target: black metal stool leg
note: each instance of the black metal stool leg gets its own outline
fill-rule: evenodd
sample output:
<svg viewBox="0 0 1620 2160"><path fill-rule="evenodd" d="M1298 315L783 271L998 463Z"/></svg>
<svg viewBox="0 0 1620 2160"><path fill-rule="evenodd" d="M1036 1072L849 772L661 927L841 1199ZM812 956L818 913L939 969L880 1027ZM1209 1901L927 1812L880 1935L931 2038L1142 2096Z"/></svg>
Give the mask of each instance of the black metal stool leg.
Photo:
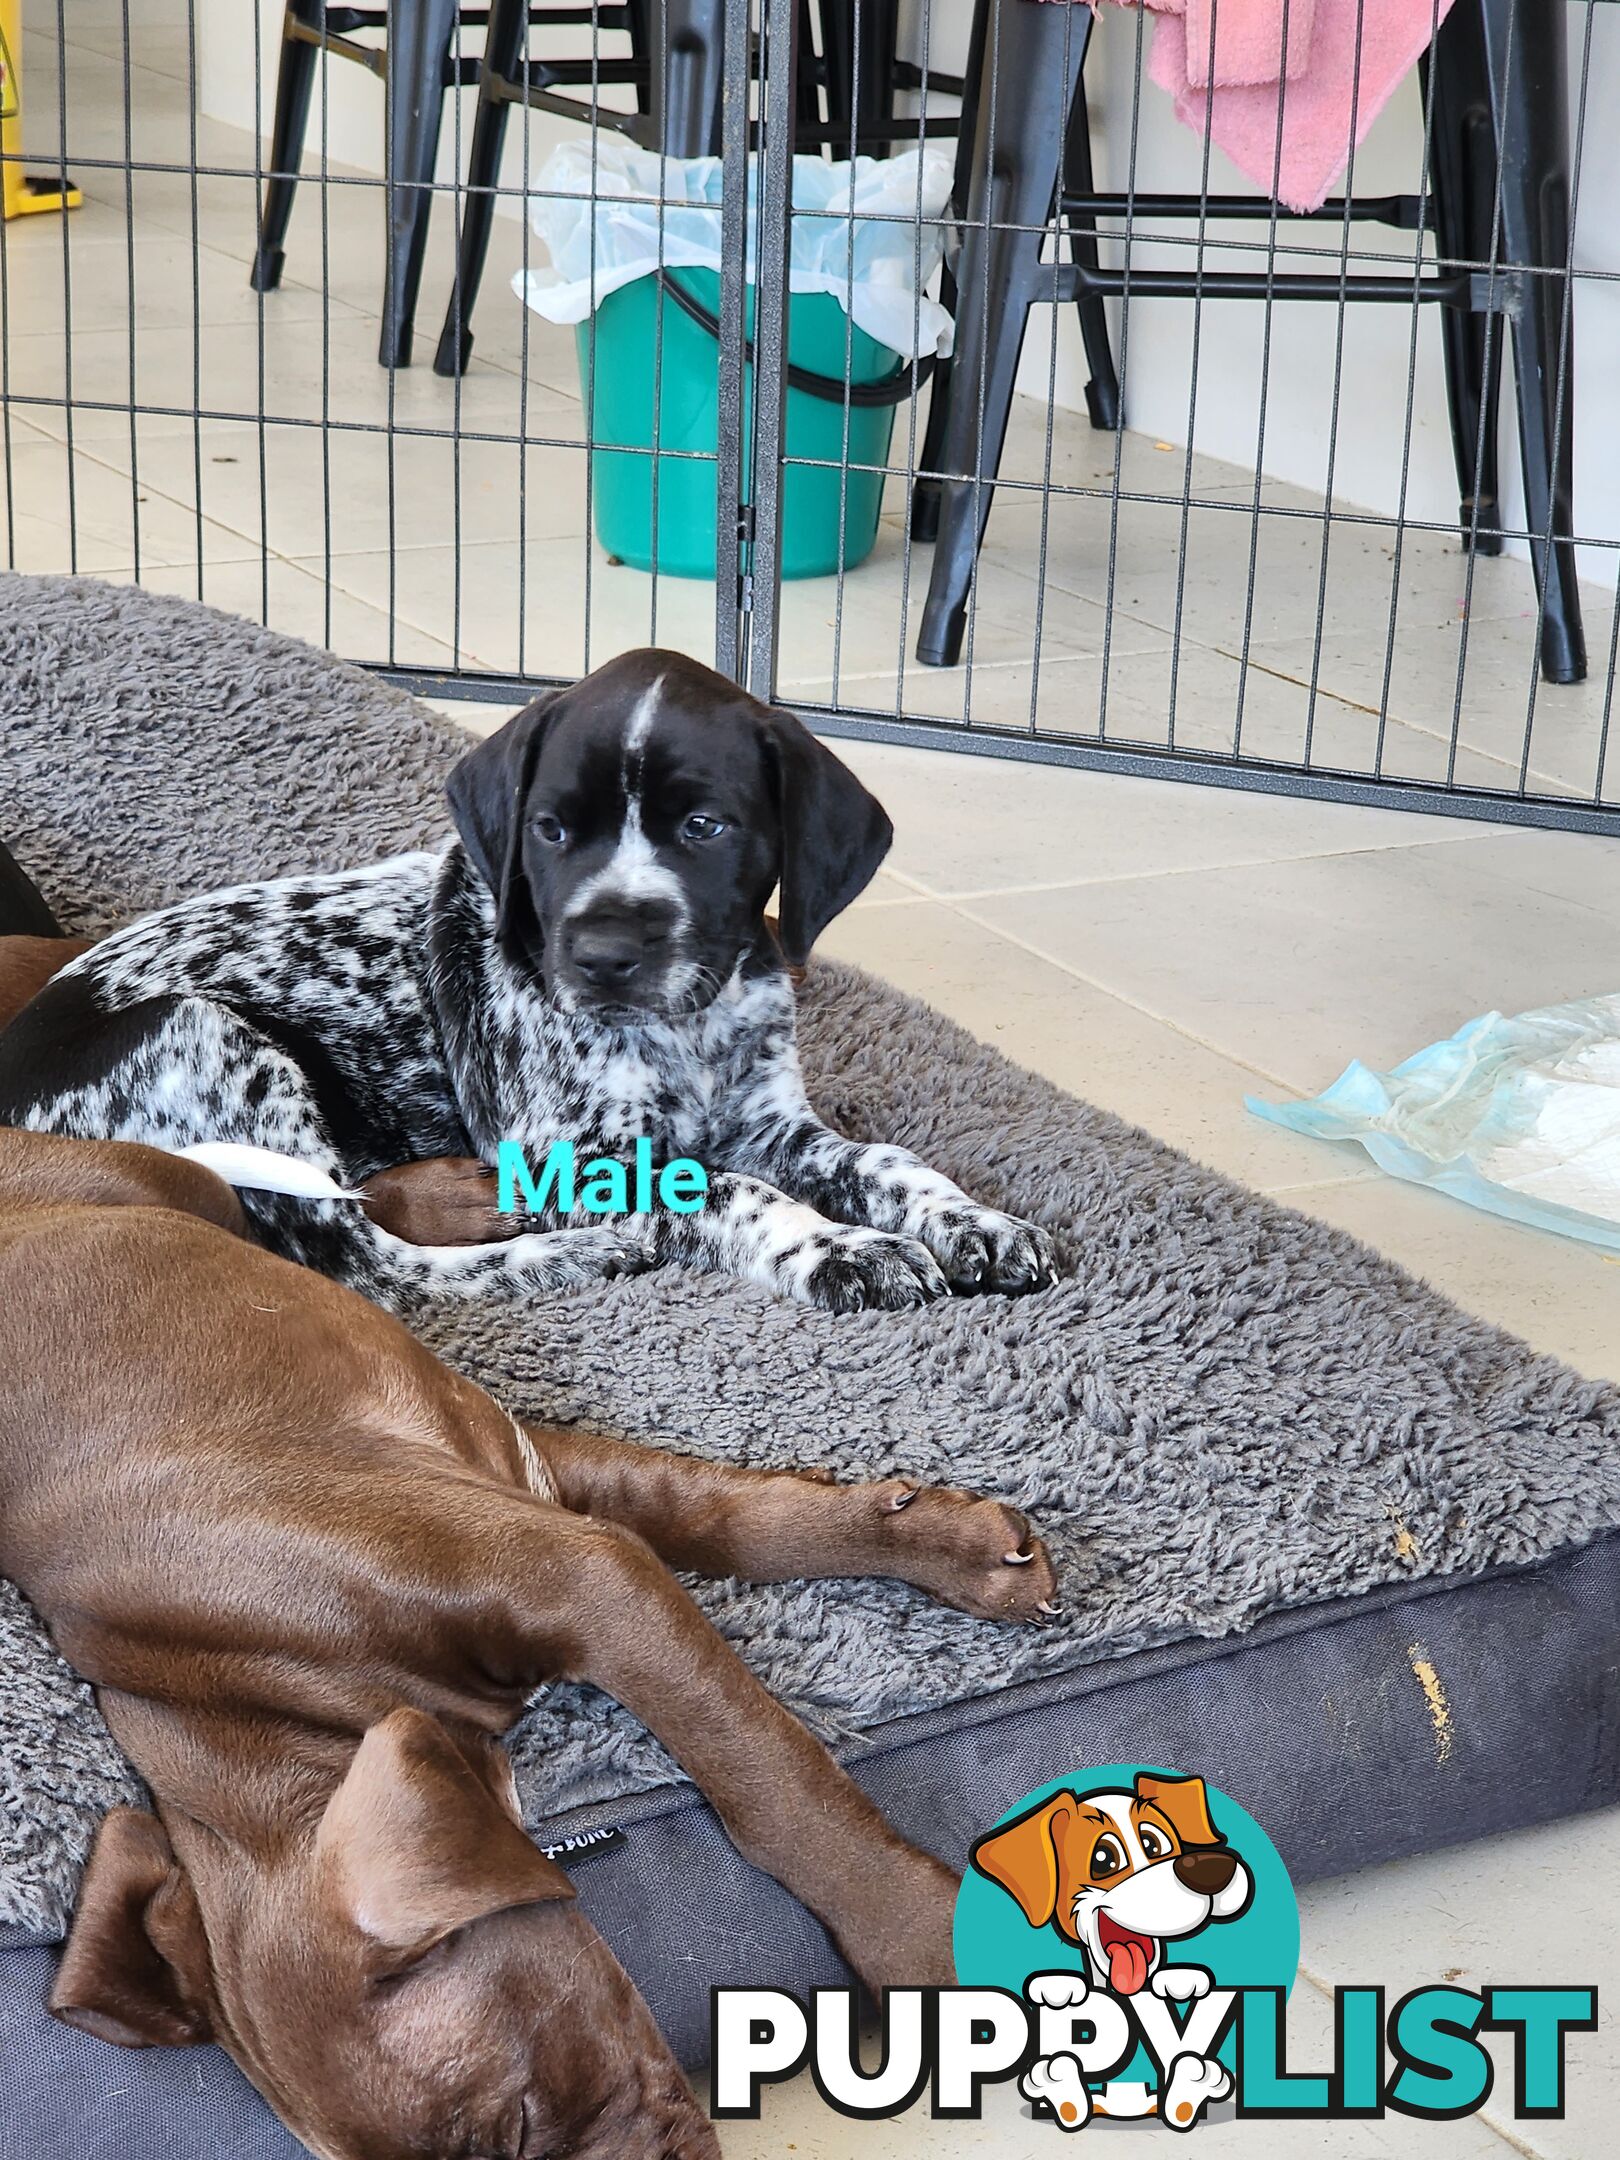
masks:
<svg viewBox="0 0 1620 2160"><path fill-rule="evenodd" d="M637 60L645 60L650 50L652 34L650 17L658 8L658 0L624 0L632 57ZM644 75L638 79L635 89L637 112L645 117L650 111L650 77Z"/></svg>
<svg viewBox="0 0 1620 2160"><path fill-rule="evenodd" d="M1519 305L1512 315L1520 436L1529 533L1543 612L1541 650L1543 674L1554 683L1584 680L1587 668L1572 531L1574 360L1569 263L1570 207L1565 15L1563 7L1540 0L1478 0L1484 19L1497 131L1503 258L1506 266L1553 273L1524 275Z"/></svg>
<svg viewBox="0 0 1620 2160"><path fill-rule="evenodd" d="M939 521L941 481L934 476L943 470L945 427L950 404L952 358L938 359L930 384L928 415L919 457L920 477L913 483L910 524L911 539L924 544L936 541ZM951 202L956 215L963 215L972 192L980 78L984 67L989 19L989 0L976 0L968 51ZM954 318L957 312L959 293L953 266L948 260L941 272L940 302Z"/></svg>
<svg viewBox="0 0 1620 2160"><path fill-rule="evenodd" d="M1112 353L1105 304L1101 296L1094 293L1078 297L1077 307L1090 374L1085 393L1092 428L1115 432L1123 425L1121 393ZM1072 104L1064 161L1064 185L1072 193L1088 195L1096 191L1087 106L1083 82ZM1071 257L1076 264L1094 270L1101 266L1094 220L1075 221L1072 217L1068 220Z"/></svg>
<svg viewBox="0 0 1620 2160"><path fill-rule="evenodd" d="M719 155L720 143L725 0L667 0L667 4L651 8L650 90L647 138L649 145L677 158Z"/></svg>
<svg viewBox="0 0 1620 2160"><path fill-rule="evenodd" d="M513 104L504 86L514 81L522 62L528 0L491 0L477 106L472 133L455 279L434 362L435 373L452 378L464 372L473 346L471 319L483 276L495 211L495 198L507 121Z"/></svg>
<svg viewBox="0 0 1620 2160"><path fill-rule="evenodd" d="M445 87L446 66L458 20L458 0L395 0L389 5L386 138L388 227L380 364L390 369L410 364L415 312L432 206L432 187Z"/></svg>
<svg viewBox="0 0 1620 2160"><path fill-rule="evenodd" d="M894 143L884 132L894 121L895 72L898 46L898 0L824 0L821 11L829 116L854 132L861 154L888 156ZM848 136L832 145L835 158L849 154Z"/></svg>
<svg viewBox="0 0 1620 2160"><path fill-rule="evenodd" d="M927 665L954 665L961 653L970 587L1003 447L1028 309L1043 292L1050 296L1053 272L1040 264L1043 229L1049 224L1091 20L1088 8L1028 5L1026 0L992 0L987 60L995 75L981 89L974 139L972 186L958 276L955 355L941 448L942 481L938 535L917 653Z"/></svg>
<svg viewBox="0 0 1620 2160"><path fill-rule="evenodd" d="M1431 105L1431 181L1436 213L1438 256L1441 264L1488 261L1491 253L1496 157L1489 70L1479 8L1466 3L1451 10L1430 53L1420 63L1424 93ZM1481 312L1446 305L1441 315L1449 411L1459 489L1459 521L1465 546L1484 557L1501 554L1498 451L1502 346L1508 333L1504 321Z"/></svg>
<svg viewBox="0 0 1620 2160"><path fill-rule="evenodd" d="M284 245L295 195L310 106L318 49L314 44L290 34L294 21L314 27L322 12L321 0L289 0L279 58L271 153L255 257L249 280L254 291L269 292L279 287L284 261Z"/></svg>

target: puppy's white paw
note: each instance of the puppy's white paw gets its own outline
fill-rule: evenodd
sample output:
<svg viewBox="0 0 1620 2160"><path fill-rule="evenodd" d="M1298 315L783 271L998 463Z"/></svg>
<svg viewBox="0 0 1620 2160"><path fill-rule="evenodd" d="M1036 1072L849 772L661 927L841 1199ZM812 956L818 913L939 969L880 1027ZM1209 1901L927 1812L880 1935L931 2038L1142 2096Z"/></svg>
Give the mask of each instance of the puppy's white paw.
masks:
<svg viewBox="0 0 1620 2160"><path fill-rule="evenodd" d="M1209 2104L1225 2099L1232 2091L1232 2077L1218 2061L1192 2053L1183 2053L1174 2059L1164 2084L1160 2106L1161 2119L1174 2131L1188 2131L1196 2124Z"/></svg>
<svg viewBox="0 0 1620 2160"><path fill-rule="evenodd" d="M1070 1971L1052 1971L1031 1976L1026 1982L1024 1991L1028 2000L1039 2007L1056 2009L1073 2008L1083 2005L1090 1992L1088 1980L1083 1973Z"/></svg>
<svg viewBox="0 0 1620 2160"><path fill-rule="evenodd" d="M912 1309L948 1295L948 1280L926 1246L917 1239L864 1228L839 1227L818 1235L814 1263L803 1276L798 1294L807 1302L838 1314L874 1310L894 1311Z"/></svg>
<svg viewBox="0 0 1620 2160"><path fill-rule="evenodd" d="M1060 2127L1068 2131L1081 2130L1090 2118L1091 2102L1078 2059L1067 2052L1036 2060L1020 2079L1020 2092L1033 2103L1046 2103Z"/></svg>
<svg viewBox="0 0 1620 2160"><path fill-rule="evenodd" d="M919 1209L910 1227L936 1258L954 1290L964 1292L988 1290L1017 1295L1048 1287L1056 1280L1056 1262L1051 1238L1042 1228L969 1201L935 1201Z"/></svg>
<svg viewBox="0 0 1620 2160"><path fill-rule="evenodd" d="M1149 1983L1151 1992L1163 2000L1185 2003L1200 2000L1211 1991L1212 1977L1207 1970L1193 1965L1167 1965L1158 1968Z"/></svg>

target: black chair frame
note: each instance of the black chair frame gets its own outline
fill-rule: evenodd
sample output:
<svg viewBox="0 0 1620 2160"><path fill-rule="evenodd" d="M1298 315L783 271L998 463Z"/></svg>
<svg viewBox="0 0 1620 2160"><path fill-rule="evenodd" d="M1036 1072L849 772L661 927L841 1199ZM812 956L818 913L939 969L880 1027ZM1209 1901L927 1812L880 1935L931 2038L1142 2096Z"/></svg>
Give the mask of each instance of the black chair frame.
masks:
<svg viewBox="0 0 1620 2160"><path fill-rule="evenodd" d="M887 155L897 138L955 136L960 123L955 113L897 122L894 107L897 93L910 91L961 99L964 79L919 68L897 58L898 0L824 0L816 19L807 0L800 0L794 148L801 153ZM524 0L491 0L486 55L472 137L456 277L434 365L438 374L454 377L465 370L472 350L471 320L487 257L506 122L513 105L566 113L568 105L556 97L543 64L523 60ZM647 13L644 116L598 113L598 122L677 158L719 154L725 0L665 0Z"/></svg>
<svg viewBox="0 0 1620 2160"><path fill-rule="evenodd" d="M956 355L937 372L913 505L913 536L936 543L917 656L928 665L954 665L960 656L974 566L989 514L1028 311L1034 303L1077 303L1092 377L1086 394L1094 425L1116 428L1123 420L1103 301L1118 296L1442 305L1445 363L1464 543L1483 555L1502 549L1496 441L1503 341L1512 336L1528 531L1541 608L1542 672L1555 683L1582 680L1587 667L1572 535L1573 405L1566 33L1559 0L1458 0L1423 66L1431 106L1430 193L1328 202L1315 216L1436 232L1436 266L1418 276L1101 267L1103 220L1285 219L1269 198L1105 192L1094 188L1082 74L1093 25L1088 9L978 0L956 178L965 238L953 281ZM1071 261L1043 265L1041 247L1055 217L1067 232ZM984 59L995 50L996 95L985 96Z"/></svg>
<svg viewBox="0 0 1620 2160"><path fill-rule="evenodd" d="M387 244L380 363L390 368L408 365L434 191L433 179L445 91L482 83L482 57L455 53L456 29L484 27L488 38L503 5L461 7L458 0L396 0L385 6L337 7L320 0L288 0L283 29L271 150L251 285L260 293L274 290L282 277L287 232L297 189L318 59L322 52L363 66L383 80L387 101ZM611 124L619 118L582 100L558 97L560 85L632 85L644 104L647 89L646 22L649 0L618 0L616 5L537 6L518 0L519 23L550 28L596 24L602 31L630 33L631 55L531 63L535 92L572 117ZM376 31L384 34L381 45L361 41Z"/></svg>

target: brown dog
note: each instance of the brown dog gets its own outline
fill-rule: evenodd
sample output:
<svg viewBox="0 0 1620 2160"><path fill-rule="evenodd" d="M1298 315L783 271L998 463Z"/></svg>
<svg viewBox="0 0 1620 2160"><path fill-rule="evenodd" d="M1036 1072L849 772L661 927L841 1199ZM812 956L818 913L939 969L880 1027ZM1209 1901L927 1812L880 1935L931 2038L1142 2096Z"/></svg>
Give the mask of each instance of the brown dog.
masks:
<svg viewBox="0 0 1620 2160"><path fill-rule="evenodd" d="M628 1977L573 1905L569 1881L522 1833L499 1736L543 1679L588 1678L645 1720L708 1795L739 1848L820 1915L869 1987L948 1981L953 1876L900 1839L816 1742L748 1673L674 1580L670 1566L763 1579L869 1573L898 1577L987 1618L1036 1619L1054 1592L1048 1557L1011 1508L902 1480L843 1488L800 1474L738 1471L570 1433L524 1428L361 1297L245 1243L235 1195L197 1166L141 1148L0 1131L0 1568L23 1587L153 1792L157 1816L117 1810L99 1834L51 2002L58 2015L124 2045L218 2040L312 2150L337 2160L568 2154L614 2160L709 2160L716 2141Z"/></svg>

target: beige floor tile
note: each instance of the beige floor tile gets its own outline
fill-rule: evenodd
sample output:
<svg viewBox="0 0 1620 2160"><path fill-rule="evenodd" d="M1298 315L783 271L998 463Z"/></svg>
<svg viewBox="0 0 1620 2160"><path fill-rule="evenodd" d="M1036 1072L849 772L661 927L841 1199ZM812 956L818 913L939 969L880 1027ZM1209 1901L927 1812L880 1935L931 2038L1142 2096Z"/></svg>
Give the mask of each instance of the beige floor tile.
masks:
<svg viewBox="0 0 1620 2160"><path fill-rule="evenodd" d="M1121 434L1093 429L1085 418L1059 411L1050 423L1045 399L1020 394L1014 397L999 476L1023 487L1039 487L1049 476L1052 487L1113 492L1117 467L1121 493L1146 498L1180 499L1187 489L1197 498L1241 488L1252 490L1253 475L1245 468L1194 449L1190 459L1187 450L1129 428ZM998 495L992 517L997 521L1014 502L1015 490Z"/></svg>
<svg viewBox="0 0 1620 2160"><path fill-rule="evenodd" d="M1229 762L1235 756L1314 772L1355 776L1377 772L1390 779L1437 780L1448 767L1444 746L1432 735L1335 695L1328 676L1296 678L1269 665L1270 648L1255 648L1246 667L1240 659L1144 627L1134 632L1128 622L1120 626L1104 664L1098 662L1071 711L1043 709L1043 730L1103 740L1117 747L1202 752ZM1518 776L1480 751L1464 750L1454 774L1460 784L1499 791Z"/></svg>
<svg viewBox="0 0 1620 2160"><path fill-rule="evenodd" d="M968 902L974 914L1212 1045L1309 1093L1324 1087L1353 1056L1384 1069L1486 1010L1516 1011L1607 990L1615 972L1614 924L1620 844L1561 835L1562 844L1581 853L1592 886L1582 902L1533 890L1533 855L1508 836L1446 846L1390 849Z"/></svg>
<svg viewBox="0 0 1620 2160"><path fill-rule="evenodd" d="M1347 1876L1306 1889L1301 1900L1307 1968L1330 1984L1379 1978L1392 2001L1407 1989L1454 1978L1458 1985L1596 1985L1600 2029L1566 2039L1567 2107L1563 2121L1513 2121L1511 2055L1500 2036L1486 2036L1498 2066L1496 2088L1482 2116L1527 2151L1550 2160L1594 2160L1611 2149L1620 2090L1620 1910L1614 1858L1620 1850L1620 1810L1608 1810Z"/></svg>
<svg viewBox="0 0 1620 2160"><path fill-rule="evenodd" d="M261 300L250 288L240 260L203 245L194 259L189 235L146 226L137 209L133 235L122 204L91 203L89 219L78 210L62 226L49 219L24 219L6 241L5 314L13 335L61 334L70 325L75 339L110 329L128 343L132 295L137 344L151 333L192 325L257 324ZM276 312L287 319L318 323L329 306L319 292L295 284L278 297ZM351 318L361 311L336 295L328 303L334 318Z"/></svg>
<svg viewBox="0 0 1620 2160"><path fill-rule="evenodd" d="M975 662L971 668L924 669L908 658L906 666L862 672L847 666L836 682L831 676L812 674L793 681L778 680L780 701L809 713L837 711L863 717L894 718L1024 733L1066 733L1095 724L1101 664L1096 658L1067 656L1047 648L1038 667L1018 662Z"/></svg>
<svg viewBox="0 0 1620 2160"><path fill-rule="evenodd" d="M1492 842L1489 860L1493 873L1519 889L1529 906L1544 897L1569 903L1614 920L1620 909L1620 842L1592 836L1577 836L1550 829L1478 827Z"/></svg>
<svg viewBox="0 0 1620 2160"><path fill-rule="evenodd" d="M65 96L59 95L54 26L39 25L25 35L24 60L28 83L27 144L31 159L47 167L65 160L71 172L77 160L123 160L127 142L137 163L184 165L191 161L193 144L198 167L215 170L253 164L252 140L245 132L201 116L192 127L188 91L190 72L183 45L164 40L161 68L133 68L126 115L125 74L121 43L110 37L103 52L78 44L71 46ZM132 36L139 41L142 11L131 5ZM243 40L244 62L252 68L250 33Z"/></svg>
<svg viewBox="0 0 1620 2160"><path fill-rule="evenodd" d="M432 629L458 650L467 664L540 676L575 676L620 652L655 642L710 659L714 648L714 588L668 577L656 581L630 568L609 564L593 544L587 551L579 538L534 542L523 552L504 542L463 547L458 578L455 549L441 545L412 549L391 562L386 551L334 556L330 571L335 584L387 613L391 578L398 619ZM315 573L321 564L310 558L303 567Z"/></svg>
<svg viewBox="0 0 1620 2160"><path fill-rule="evenodd" d="M329 323L309 320L304 299L289 291L276 296L290 306L265 309L263 327L256 321L143 329L135 342L135 404L152 409L144 424L148 433L191 434L194 410L207 419L256 419L261 409L271 422L398 428L512 437L525 430L530 440L583 441L578 402L494 369L466 380L458 394L424 367L388 373L377 365L377 324L362 315L334 312ZM131 397L130 346L125 331L75 332L70 365L63 336L46 332L14 337L10 354L10 390L32 423L56 436L65 432L64 405L73 400L75 433L83 440L127 437Z"/></svg>
<svg viewBox="0 0 1620 2160"><path fill-rule="evenodd" d="M202 601L227 613L270 624L275 630L339 652L349 659L446 669L453 664L449 647L403 621L390 622L387 615L291 563L274 558L205 564L200 588L195 565L144 568L140 582L146 588ZM134 582L128 572L109 573L115 583ZM265 580L270 598L265 607Z"/></svg>
<svg viewBox="0 0 1620 2160"><path fill-rule="evenodd" d="M1374 1181L1327 1186L1290 1196L1290 1204L1351 1232L1455 1300L1460 1306L1521 1336L1536 1349L1562 1358L1591 1377L1620 1381L1620 1259L1589 1244L1481 1213L1441 1194L1381 1177Z"/></svg>
<svg viewBox="0 0 1620 2160"><path fill-rule="evenodd" d="M13 441L9 457L0 452L0 557L13 569L37 572L61 570L93 575L140 566L169 566L188 563L243 561L257 556L255 543L206 518L200 527L194 514L153 486L150 466L133 489L127 471L114 470L76 444L71 457L64 443L31 432Z"/></svg>
<svg viewBox="0 0 1620 2160"><path fill-rule="evenodd" d="M882 798L897 826L890 866L940 894L967 894L1053 883L1088 882L1432 841L1442 843L1500 833L1500 827L1440 817L1309 801L1212 786L1189 785L846 739L836 749Z"/></svg>
<svg viewBox="0 0 1620 2160"><path fill-rule="evenodd" d="M531 673L573 674L634 646L655 641L710 660L714 652L715 586L709 581L652 576L609 560L594 543L587 553L579 538L536 542L522 557L512 544L467 545L461 550L460 644L488 666L509 669L519 666L519 617L523 620L522 663ZM831 654L837 603L837 578L791 581L783 587L780 652L782 696L788 703ZM891 652L890 623L898 621L899 564L880 555L844 581L843 648L846 654ZM418 548L398 560L394 571L400 615L446 636L454 609L455 550L442 546ZM339 556L331 566L334 580L374 605L387 607L388 556L381 552ZM1021 692L1008 691L1028 705L1027 681ZM519 560L526 566L520 596Z"/></svg>
<svg viewBox="0 0 1620 2160"><path fill-rule="evenodd" d="M1364 514L1328 519L1318 498L1306 511L1266 496L1256 531L1251 483L1184 506L1122 498L1120 503L1055 492L1044 520L1047 585L1105 602L1111 589L1116 609L1166 629L1230 653L1281 639L1315 640L1319 620L1324 639L1365 638L1368 623L1387 620L1398 579L1403 620L1444 625L1456 621L1468 594L1475 622L1535 608L1530 565L1509 557L1477 560L1470 584L1467 559L1455 537L1418 530L1404 533L1397 574L1397 533L1391 525L1361 522ZM1035 557L1043 524L1041 497L1033 494L997 502L990 529L992 545L1016 544L1026 561ZM1184 459L1177 453L1173 483L1179 494Z"/></svg>
<svg viewBox="0 0 1620 2160"><path fill-rule="evenodd" d="M908 577L902 533L885 519L872 555L844 576L797 580L783 588L789 640L784 639L778 678L783 689L831 685L836 672L843 703L892 704L904 654L907 709L958 717L962 711L962 669L925 669L912 658L926 589L927 550L915 552ZM1026 581L989 560L980 575L970 654L976 670L1002 663L1027 663L1033 650ZM1044 624L1040 650L1047 661L1101 653L1106 621L1097 608L1072 606Z"/></svg>
<svg viewBox="0 0 1620 2160"><path fill-rule="evenodd" d="M447 436L267 425L236 421L206 425L200 432L200 452L142 424L137 440L137 467L143 478L158 475L167 492L188 505L196 500L199 467L203 506L214 520L289 558L322 559L329 540L333 555L425 547L505 543L584 533L583 450L459 441ZM106 464L128 470L131 452L126 437L96 441L96 455Z"/></svg>
<svg viewBox="0 0 1620 2160"><path fill-rule="evenodd" d="M1614 601L1587 588L1586 627L1592 669L1585 683L1552 686L1535 673L1536 619L1533 607L1503 620L1471 620L1466 629L1459 622L1429 623L1403 613L1396 627L1387 711L1405 726L1432 738L1439 750L1430 754L1435 777L1445 776L1447 748L1454 734L1466 761L1470 752L1499 763L1511 789L1519 787L1528 728L1531 787L1620 803L1620 713L1613 712L1608 663ZM1320 679L1343 697L1375 709L1381 705L1389 634L1381 621L1373 629L1325 641L1319 660ZM1259 655L1261 664L1308 676L1313 652L1304 641L1282 640Z"/></svg>
<svg viewBox="0 0 1620 2160"><path fill-rule="evenodd" d="M483 738L493 733L512 715L514 708L510 701L489 702L464 699L448 699L425 696L418 701L447 718L474 738Z"/></svg>
<svg viewBox="0 0 1620 2160"><path fill-rule="evenodd" d="M931 902L911 907L885 907L853 912L835 922L819 943L821 952L858 963L939 1008L1020 1065L1152 1132L1226 1174L1261 1187L1290 1187L1328 1177L1367 1177L1371 1169L1359 1148L1304 1141L1243 1111L1242 1096L1267 1084L1256 1074L1117 998L1104 995L994 934Z"/></svg>
<svg viewBox="0 0 1620 2160"><path fill-rule="evenodd" d="M163 0L151 7L144 1L139 14L119 7L101 11L85 0L76 0L71 10L64 10L64 36L76 56L95 54L122 67L127 55L138 85L144 75L152 75L181 86L189 85L192 63L185 8L173 7L169 20L163 20Z"/></svg>

